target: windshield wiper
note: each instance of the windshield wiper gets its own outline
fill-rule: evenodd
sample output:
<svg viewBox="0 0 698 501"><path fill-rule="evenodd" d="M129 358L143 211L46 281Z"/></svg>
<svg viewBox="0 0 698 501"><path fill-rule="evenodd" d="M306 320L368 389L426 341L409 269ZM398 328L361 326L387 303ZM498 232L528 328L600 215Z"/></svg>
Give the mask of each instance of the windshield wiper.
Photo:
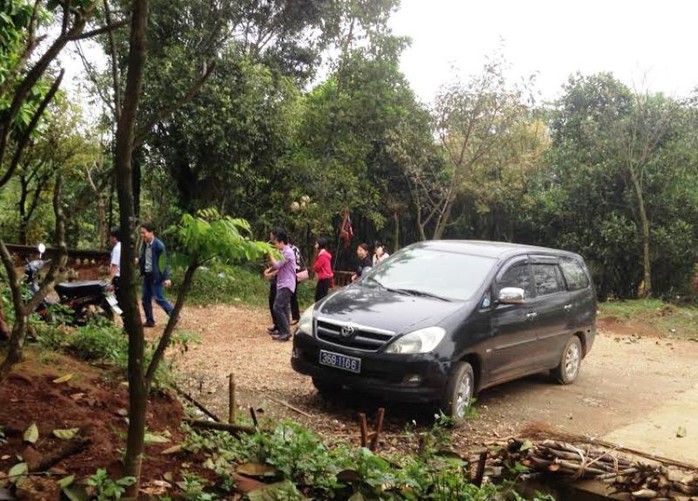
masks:
<svg viewBox="0 0 698 501"><path fill-rule="evenodd" d="M395 292L398 292L404 294L415 296L426 297L437 299L448 302L452 301L450 299L439 295L424 291L412 289L391 289Z"/></svg>

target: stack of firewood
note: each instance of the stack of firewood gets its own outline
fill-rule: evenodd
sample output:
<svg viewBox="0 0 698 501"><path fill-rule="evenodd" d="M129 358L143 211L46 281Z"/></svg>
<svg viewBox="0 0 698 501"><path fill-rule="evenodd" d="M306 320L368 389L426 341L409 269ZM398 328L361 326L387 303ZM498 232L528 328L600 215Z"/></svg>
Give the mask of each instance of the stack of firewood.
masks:
<svg viewBox="0 0 698 501"><path fill-rule="evenodd" d="M546 440L536 443L526 440L510 439L492 459L495 464L511 464L517 462L527 467L534 473L555 474L570 480L583 479L595 479L609 484L611 493L627 493L634 499L672 500L685 496L698 496L698 472L666 467L661 464L649 464L630 459L604 448L587 444L579 446L560 441Z"/></svg>

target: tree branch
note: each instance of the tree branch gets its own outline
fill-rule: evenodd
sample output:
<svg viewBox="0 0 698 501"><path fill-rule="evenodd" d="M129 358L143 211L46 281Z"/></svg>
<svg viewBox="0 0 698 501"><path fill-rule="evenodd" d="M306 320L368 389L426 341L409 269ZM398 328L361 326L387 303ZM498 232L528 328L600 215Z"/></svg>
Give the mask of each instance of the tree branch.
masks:
<svg viewBox="0 0 698 501"><path fill-rule="evenodd" d="M134 147L139 146L145 139L154 125L161 120L171 115L175 110L191 100L198 93L215 69L215 62L211 62L206 69L206 71L202 77L186 94L180 101L174 103L169 107L162 110L143 127L140 130L136 135L134 142Z"/></svg>
<svg viewBox="0 0 698 501"><path fill-rule="evenodd" d="M0 180L0 187L7 183L16 168L18 164L23 150L45 109L53 98L59 87L65 71L61 70L59 74L34 114L31 121L24 131L18 142L13 159L6 173ZM0 159L2 153L3 149L0 149ZM4 148L5 144L0 148Z"/></svg>

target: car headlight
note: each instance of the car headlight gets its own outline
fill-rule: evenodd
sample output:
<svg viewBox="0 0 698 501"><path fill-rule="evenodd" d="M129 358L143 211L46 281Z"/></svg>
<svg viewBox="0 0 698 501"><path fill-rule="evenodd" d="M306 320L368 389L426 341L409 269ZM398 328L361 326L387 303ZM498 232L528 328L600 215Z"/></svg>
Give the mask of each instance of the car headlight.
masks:
<svg viewBox="0 0 698 501"><path fill-rule="evenodd" d="M440 327L433 326L412 332L403 336L393 343L386 349L386 353L403 354L411 354L426 353L431 351L440 343L444 336L446 331Z"/></svg>
<svg viewBox="0 0 698 501"><path fill-rule="evenodd" d="M302 314L299 320L298 325L298 330L309 335L313 335L313 311L314 305L310 305Z"/></svg>

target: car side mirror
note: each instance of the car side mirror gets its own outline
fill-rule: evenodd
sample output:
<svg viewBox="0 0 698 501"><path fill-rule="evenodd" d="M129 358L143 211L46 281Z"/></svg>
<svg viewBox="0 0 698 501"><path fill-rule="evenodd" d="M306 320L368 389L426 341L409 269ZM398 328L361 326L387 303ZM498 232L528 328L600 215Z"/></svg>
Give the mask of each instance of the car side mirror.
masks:
<svg viewBox="0 0 698 501"><path fill-rule="evenodd" d="M525 292L523 288L515 287L505 287L499 292L498 299L499 304L523 304L525 297Z"/></svg>

